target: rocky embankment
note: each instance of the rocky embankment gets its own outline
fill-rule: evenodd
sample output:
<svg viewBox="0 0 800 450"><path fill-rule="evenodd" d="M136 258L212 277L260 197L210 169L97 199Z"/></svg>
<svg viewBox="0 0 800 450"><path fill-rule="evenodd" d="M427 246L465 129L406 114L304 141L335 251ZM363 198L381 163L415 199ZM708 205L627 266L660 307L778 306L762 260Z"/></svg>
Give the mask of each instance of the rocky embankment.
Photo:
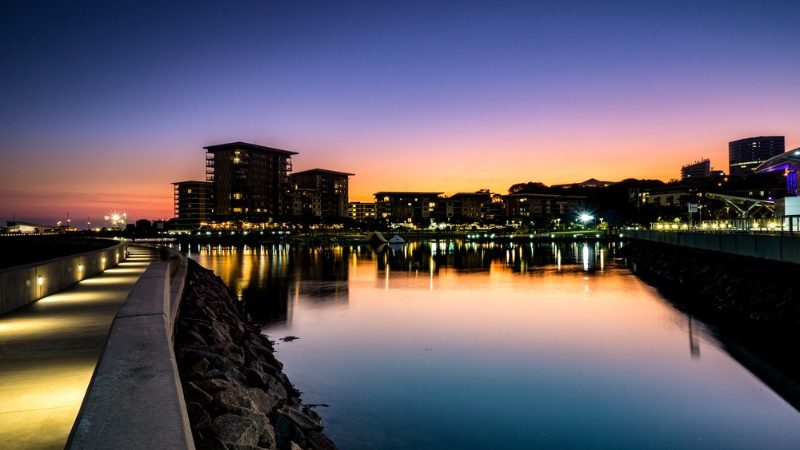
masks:
<svg viewBox="0 0 800 450"><path fill-rule="evenodd" d="M671 299L698 312L708 313L725 320L742 323L765 330L789 333L797 333L800 327L800 266L776 262L655 243L631 241L624 247L623 251L629 265L637 275L664 291Z"/></svg>
<svg viewBox="0 0 800 450"><path fill-rule="evenodd" d="M282 371L282 365L274 356L273 342L260 334L260 328L248 322L234 295L219 277L190 260L186 286L177 323L175 350L188 413L196 446L200 449L222 449L233 450L256 449L336 449L335 445L323 434L320 417L309 407L301 404L300 395Z"/></svg>

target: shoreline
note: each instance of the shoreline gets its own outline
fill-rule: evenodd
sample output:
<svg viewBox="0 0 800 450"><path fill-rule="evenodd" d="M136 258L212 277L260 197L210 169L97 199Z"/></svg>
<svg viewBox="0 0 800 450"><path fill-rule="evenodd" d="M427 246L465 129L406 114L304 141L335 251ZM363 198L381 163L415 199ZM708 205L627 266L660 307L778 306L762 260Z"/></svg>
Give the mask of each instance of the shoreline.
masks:
<svg viewBox="0 0 800 450"><path fill-rule="evenodd" d="M312 405L303 405L298 391L283 372L283 364L275 358L273 342L261 334L261 327L249 322L230 288L211 271L190 260L184 296L176 323L175 352L193 435L197 449L292 449L327 450L336 448L335 444L322 433L323 426Z"/></svg>

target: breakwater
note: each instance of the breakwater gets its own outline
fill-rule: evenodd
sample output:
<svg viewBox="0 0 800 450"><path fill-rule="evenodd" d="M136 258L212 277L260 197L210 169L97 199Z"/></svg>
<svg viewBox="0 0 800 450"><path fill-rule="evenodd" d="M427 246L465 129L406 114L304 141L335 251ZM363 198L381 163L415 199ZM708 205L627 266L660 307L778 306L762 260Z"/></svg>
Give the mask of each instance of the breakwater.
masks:
<svg viewBox="0 0 800 450"><path fill-rule="evenodd" d="M275 358L273 343L261 333L261 329L248 321L235 296L222 280L193 261L189 261L187 280L176 327L175 351L188 414L196 447L203 449L301 449L324 450L337 448L323 433L321 421L311 406L301 404L300 394L282 371L282 364Z"/></svg>

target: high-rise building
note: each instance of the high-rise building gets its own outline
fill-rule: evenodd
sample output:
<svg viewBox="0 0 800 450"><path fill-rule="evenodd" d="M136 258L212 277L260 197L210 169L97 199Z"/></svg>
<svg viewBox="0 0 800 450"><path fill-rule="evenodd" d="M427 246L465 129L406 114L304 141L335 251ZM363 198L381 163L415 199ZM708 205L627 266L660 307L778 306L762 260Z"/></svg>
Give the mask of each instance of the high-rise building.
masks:
<svg viewBox="0 0 800 450"><path fill-rule="evenodd" d="M319 208L307 208L301 205L301 210L310 212L314 215L320 217L344 217L348 216L349 177L355 174L318 168L294 173L290 177L292 187L298 194L304 190L316 190L319 194L318 198ZM310 196L305 193L301 195L295 195L295 205L298 201L302 202L306 198L311 199L315 196Z"/></svg>
<svg viewBox="0 0 800 450"><path fill-rule="evenodd" d="M215 218L225 220L241 220L264 221L290 215L292 204L289 180L291 169L291 156L298 153L290 151L242 142L235 142L205 147L207 181L214 183Z"/></svg>
<svg viewBox="0 0 800 450"><path fill-rule="evenodd" d="M729 173L732 176L746 177L753 174L755 169L758 165L772 157L785 152L785 140L784 136L760 136L758 137L752 137L729 142L729 162L730 166Z"/></svg>
<svg viewBox="0 0 800 450"><path fill-rule="evenodd" d="M711 167L709 159L703 159L693 163L685 165L681 167L681 178L683 182L690 179L707 178L711 175Z"/></svg>
<svg viewBox="0 0 800 450"><path fill-rule="evenodd" d="M209 182L199 181L184 181L172 183L174 186L174 216L178 224L182 226L195 227L205 223L210 219L213 214L213 184Z"/></svg>

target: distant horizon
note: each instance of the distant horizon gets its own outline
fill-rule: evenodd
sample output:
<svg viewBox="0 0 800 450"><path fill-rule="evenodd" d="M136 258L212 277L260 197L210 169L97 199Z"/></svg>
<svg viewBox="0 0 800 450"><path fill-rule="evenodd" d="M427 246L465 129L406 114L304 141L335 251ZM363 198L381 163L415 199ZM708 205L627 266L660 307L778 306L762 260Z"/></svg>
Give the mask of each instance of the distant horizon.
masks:
<svg viewBox="0 0 800 450"><path fill-rule="evenodd" d="M132 214L130 209L120 208L110 208L93 216L84 214L82 218L78 217L70 211L68 211L71 224L79 230L85 230L87 219L91 222L91 228L102 228L108 224L103 217L114 212L126 213L130 219L126 222L130 224L143 219L152 221L161 220L167 221L175 217L171 211L168 216L154 216L150 217L144 216L134 218L136 213ZM509 193L509 188L517 184L532 183L542 183L549 187L561 185L579 184L592 179L605 182L616 183L629 179L646 180L656 180L666 183L673 181L680 181L680 172L677 177L666 179L636 176L627 176L617 179L609 179L592 176L579 180L567 182L545 183L540 180L534 179L509 183L506 188L498 190L488 189L491 193L505 195ZM448 197L457 193L474 192L489 188L481 187L451 191L444 191L436 188L426 189L417 189L412 186L407 189L377 189L365 199L356 199L350 196L348 202L375 202L374 192L442 192L443 196ZM61 216L52 214L41 216L24 216L16 214L16 221L33 223L37 225L54 225L59 221L66 223L67 214L66 212ZM14 221L14 211L6 218L0 218L2 222L1 226L8 221ZM172 212L172 184L170 184L169 208ZM206 181L201 179L192 180L187 179L182 181ZM713 163L711 169L715 169ZM292 174L301 170L293 171ZM0 194L5 195L1 190ZM787 147L787 152L791 150Z"/></svg>

